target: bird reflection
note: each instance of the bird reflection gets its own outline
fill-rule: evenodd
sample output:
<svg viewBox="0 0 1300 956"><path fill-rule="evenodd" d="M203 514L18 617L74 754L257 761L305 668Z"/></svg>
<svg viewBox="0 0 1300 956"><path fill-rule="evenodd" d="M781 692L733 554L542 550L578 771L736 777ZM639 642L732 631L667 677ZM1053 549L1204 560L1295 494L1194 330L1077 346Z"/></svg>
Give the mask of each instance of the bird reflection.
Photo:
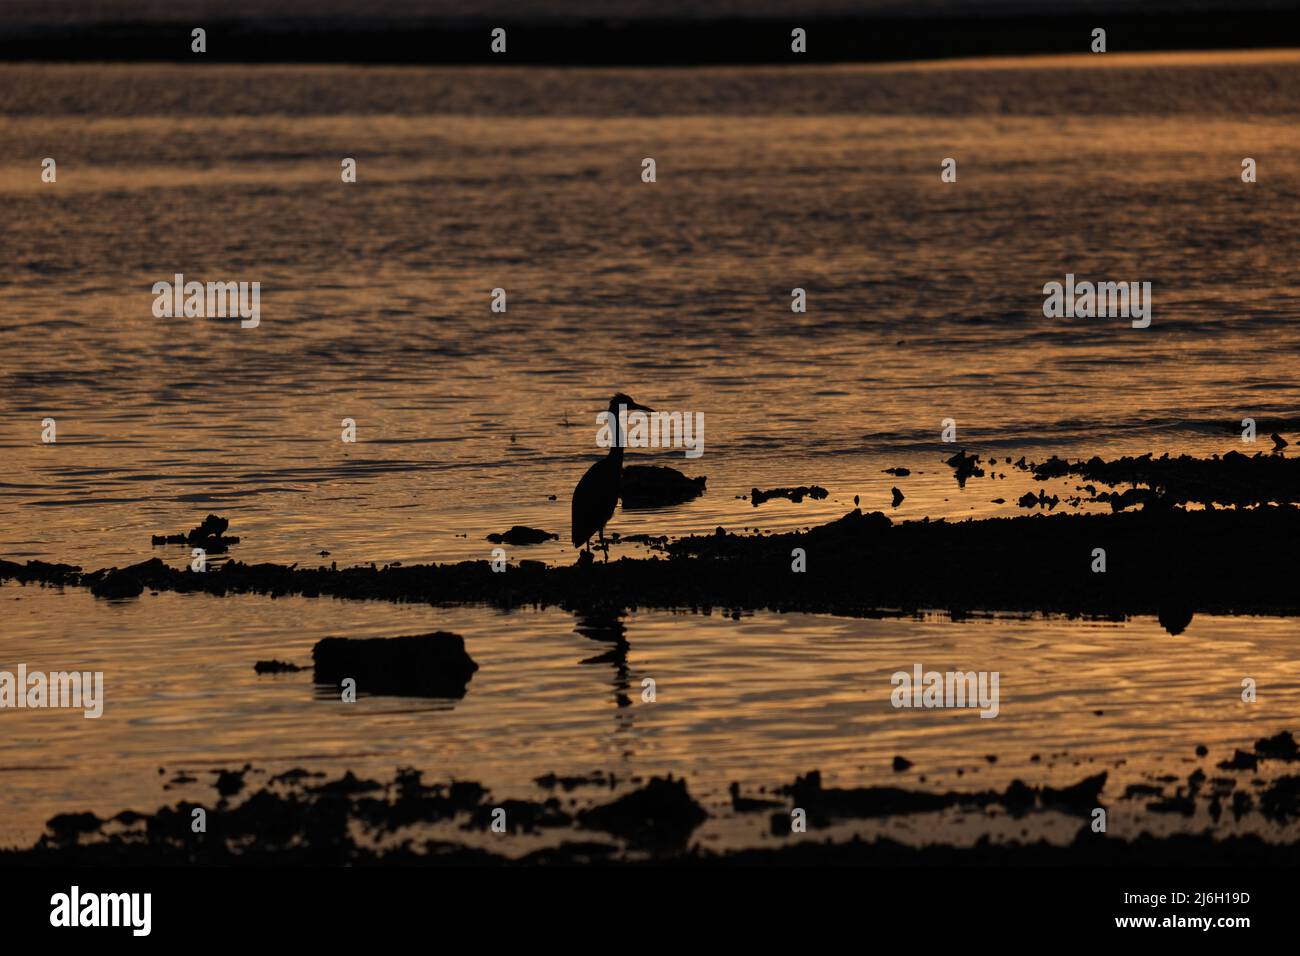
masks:
<svg viewBox="0 0 1300 956"><path fill-rule="evenodd" d="M613 645L605 652L581 661L583 665L608 663L613 665L615 673L613 685L616 704L620 708L630 707L631 701L627 692L631 683L631 676L627 661L627 654L630 646L625 637L626 628L622 620L626 613L621 609L599 608L579 611L575 613L576 621L575 632L594 641Z"/></svg>

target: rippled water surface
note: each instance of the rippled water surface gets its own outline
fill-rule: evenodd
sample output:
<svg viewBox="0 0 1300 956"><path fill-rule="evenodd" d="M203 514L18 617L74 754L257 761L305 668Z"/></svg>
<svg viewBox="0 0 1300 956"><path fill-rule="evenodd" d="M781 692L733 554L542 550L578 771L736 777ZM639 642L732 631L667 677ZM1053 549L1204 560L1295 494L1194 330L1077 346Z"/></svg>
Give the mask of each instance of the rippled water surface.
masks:
<svg viewBox="0 0 1300 956"><path fill-rule="evenodd" d="M628 460L708 475L708 494L685 506L615 515L611 530L657 534L809 524L842 515L855 496L898 519L1018 513L1022 472L955 485L938 428L955 418L962 446L987 455L1218 452L1242 445L1233 425L1244 417L1297 419L1300 60L1266 53L795 70L456 70L257 67L0 66L0 450L0 557L124 565L154 554L179 563L184 549L150 549L150 533L184 531L210 510L231 518L241 560L440 561L488 557L486 533L529 523L562 538L511 556L568 562L568 494L596 450L594 416L616 389L661 408L705 413L705 455L693 461L670 449L631 452ZM714 795L731 778L774 784L809 769L873 780L903 750L948 786L960 766L1003 781L1040 750L1102 761L1179 758L1193 741L1241 745L1299 715L1289 621L1200 619L1179 639L1146 622L844 620L760 615L737 621L656 613L630 619L626 664L581 664L600 652L565 615L328 602L162 596L111 605L85 595L3 586L0 664L105 669L110 704L101 722L55 713L4 713L5 840L28 840L52 811L161 800L158 768L310 762L387 774L399 763L520 788L544 771L688 772ZM308 675L256 678L251 662L276 655L305 660L315 639L333 633L380 635L459 630L484 666L455 707L370 698L349 709L314 697ZM888 673L916 662L1005 670L1005 716L901 715L888 707ZM1152 327L1105 319L1044 320L1041 286L1067 274L1154 284ZM261 281L261 321L154 318L151 285L180 271L189 279ZM815 483L830 489L827 500L750 506L750 487ZM1247 711L1233 688L1254 673L1289 683ZM660 681L660 702L640 704L641 677ZM1258 159L1259 183L1239 182L1243 156ZM958 159L958 184L939 182L942 158ZM358 159L358 183L338 181L343 157ZM807 289L808 313L790 312L792 288ZM58 160L57 184L38 178L45 156ZM642 158L656 158L658 182L640 182ZM508 313L488 310L496 287L508 290ZM58 443L41 443L42 419L56 419ZM342 419L357 421L358 443L340 441Z"/></svg>
<svg viewBox="0 0 1300 956"><path fill-rule="evenodd" d="M6 627L0 655L42 671L62 669L69 660L105 673L105 710L97 721L69 711L6 712L0 766L6 801L0 844L31 841L55 811L148 809L183 798L210 802L214 769L254 764L269 774L295 767L389 778L398 766L417 766L429 780L476 779L500 796L541 798L537 775L606 772L622 780L664 772L687 776L694 793L714 810L725 806L733 779L751 790L792 782L796 775L819 768L828 785L897 784L955 789L1001 788L1015 778L1061 786L1107 769L1111 800L1152 772L1185 775L1209 762L1196 759L1192 748L1204 743L1217 761L1300 715L1300 664L1294 653L1294 621L1257 618L1197 618L1186 634L1172 638L1152 618L1116 623L992 617L953 622L944 617L867 620L762 613L739 618L645 611L622 619L626 649L588 635L609 632L561 611L512 613L347 601L165 594L122 602L99 602L86 592L4 587L0 596ZM462 701L363 696L344 706L333 688L315 688L310 673L258 676L253 661L273 657L308 664L313 643L328 635L389 636L440 629L461 632L479 666ZM983 720L976 711L894 709L891 676L919 662L927 670L980 669L1000 672L999 716ZM750 842L763 839L766 816L736 823L716 822L715 832ZM1255 705L1240 701L1243 674L1263 688ZM898 753L915 762L906 774L890 769ZM162 789L183 769L197 782ZM654 702L644 700L644 679L654 679Z"/></svg>

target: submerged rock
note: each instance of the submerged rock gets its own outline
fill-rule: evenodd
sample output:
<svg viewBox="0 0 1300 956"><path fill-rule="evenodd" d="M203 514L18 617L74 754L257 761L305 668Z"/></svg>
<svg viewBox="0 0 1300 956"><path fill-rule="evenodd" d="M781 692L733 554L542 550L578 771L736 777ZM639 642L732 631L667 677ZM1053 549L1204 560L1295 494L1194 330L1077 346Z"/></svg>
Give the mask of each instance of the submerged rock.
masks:
<svg viewBox="0 0 1300 956"><path fill-rule="evenodd" d="M801 503L805 496L817 500L825 499L828 495L828 491L820 486L781 487L764 491L754 487L751 492L751 504L756 507L771 499L784 498L794 503Z"/></svg>
<svg viewBox="0 0 1300 956"><path fill-rule="evenodd" d="M256 672L260 674L269 673L283 673L303 671L308 668L288 662L277 660L260 660L255 663L254 668Z"/></svg>
<svg viewBox="0 0 1300 956"><path fill-rule="evenodd" d="M1254 754L1236 749L1231 760L1222 761L1216 765L1218 769L1229 770L1255 770L1258 766L1258 757Z"/></svg>
<svg viewBox="0 0 1300 956"><path fill-rule="evenodd" d="M558 534L548 533L543 530L520 525L514 525L507 532L489 534L486 539L493 543L502 543L520 546L534 545L550 540L558 540Z"/></svg>
<svg viewBox="0 0 1300 956"><path fill-rule="evenodd" d="M202 522L185 534L162 535L156 534L152 536L152 545L182 544L203 548L208 554L217 554L226 552L229 546L240 543L240 537L224 535L229 526L229 520L214 514L208 514Z"/></svg>
<svg viewBox="0 0 1300 956"><path fill-rule="evenodd" d="M552 772L534 779L534 783L545 789L555 789L557 786L568 792L580 787L599 787L612 789L617 784L617 778L612 775L607 776L602 772L598 771L587 775L578 775L564 776Z"/></svg>
<svg viewBox="0 0 1300 956"><path fill-rule="evenodd" d="M707 476L689 477L673 468L664 466L637 466L624 467L622 474L620 494L624 508L650 508L683 503L703 494L706 488Z"/></svg>
<svg viewBox="0 0 1300 956"><path fill-rule="evenodd" d="M1262 758L1285 760L1290 761L1300 759L1300 746L1289 731L1283 731L1275 736L1258 740L1254 746L1255 753Z"/></svg>
<svg viewBox="0 0 1300 956"><path fill-rule="evenodd" d="M356 639L332 637L319 641L312 650L316 684L337 684L347 678L355 679L358 693L462 698L478 665L465 651L463 638L458 634L440 631L423 635L388 638Z"/></svg>
<svg viewBox="0 0 1300 956"><path fill-rule="evenodd" d="M983 469L979 467L980 457L975 455L968 455L962 450L947 459L945 463L954 468L956 479L960 487L964 487L966 480L971 477L984 477L985 473Z"/></svg>

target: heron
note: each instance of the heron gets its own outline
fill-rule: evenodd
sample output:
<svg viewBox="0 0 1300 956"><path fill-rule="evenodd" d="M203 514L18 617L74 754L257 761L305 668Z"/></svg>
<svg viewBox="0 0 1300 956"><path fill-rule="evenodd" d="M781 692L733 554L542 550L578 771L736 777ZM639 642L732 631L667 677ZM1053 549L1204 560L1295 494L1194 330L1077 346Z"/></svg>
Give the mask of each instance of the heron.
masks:
<svg viewBox="0 0 1300 956"><path fill-rule="evenodd" d="M650 412L654 409L639 404L622 392L611 397L608 410L613 439L606 457L592 465L578 482L573 494L571 515L572 541L575 548L585 546L590 552L590 539L593 534L599 534L600 545L608 561L608 547L603 536L603 528L614 513L620 494L625 436L620 431L619 410Z"/></svg>

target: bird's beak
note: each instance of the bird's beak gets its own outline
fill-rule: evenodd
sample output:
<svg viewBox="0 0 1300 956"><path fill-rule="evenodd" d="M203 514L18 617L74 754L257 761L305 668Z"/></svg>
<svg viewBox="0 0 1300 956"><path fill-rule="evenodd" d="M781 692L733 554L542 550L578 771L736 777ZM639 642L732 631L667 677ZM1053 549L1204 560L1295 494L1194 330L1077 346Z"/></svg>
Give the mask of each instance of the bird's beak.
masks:
<svg viewBox="0 0 1300 956"><path fill-rule="evenodd" d="M633 402L628 405L627 407L629 411L637 410L649 413L653 413L655 409Z"/></svg>

